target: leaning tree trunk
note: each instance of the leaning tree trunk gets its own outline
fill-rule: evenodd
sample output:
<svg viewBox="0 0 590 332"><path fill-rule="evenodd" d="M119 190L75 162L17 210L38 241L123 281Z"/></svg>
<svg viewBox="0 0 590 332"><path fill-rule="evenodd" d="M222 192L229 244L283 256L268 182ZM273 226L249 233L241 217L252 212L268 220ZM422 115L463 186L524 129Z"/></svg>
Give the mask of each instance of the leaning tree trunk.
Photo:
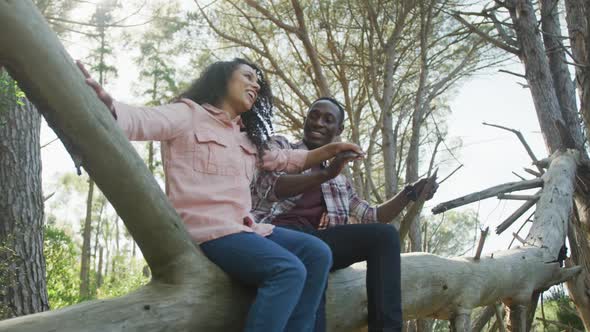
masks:
<svg viewBox="0 0 590 332"><path fill-rule="evenodd" d="M586 185L579 188L576 197L578 212L573 224L574 226L573 233L569 236L572 252L572 263L581 265L585 267L584 272L567 283L568 289L585 325L586 330L590 330L590 199L590 191L581 189L590 183L590 179L584 177L583 181ZM580 103L580 113L584 120L586 137L590 139L590 22L588 18L590 14L590 5L588 1L578 0L569 0L565 2L567 24L572 55L577 66L575 66L576 81Z"/></svg>
<svg viewBox="0 0 590 332"><path fill-rule="evenodd" d="M0 68L0 319L14 317L44 311L49 309L46 285L45 260L43 254L43 200L41 182L40 131L41 118L39 114L28 100L16 97L15 82Z"/></svg>
<svg viewBox="0 0 590 332"><path fill-rule="evenodd" d="M544 44L540 36L533 6L530 0L514 0L512 10L516 34L521 46L521 58L525 66L527 81L530 87L537 115L547 148L552 151L565 147L575 148L582 152L582 159L589 159L581 144L581 130L576 122L575 98L564 62L565 57L556 36L560 34L559 22L556 16L556 1L542 1L542 27L544 31ZM580 221L572 224L570 246L577 254L572 256L574 263L583 266L583 272L567 284L587 330L590 328L590 262L590 249L588 251L590 210L588 203L590 192L584 189L590 185L590 179L585 172L579 177L580 183L576 191L577 210L576 214ZM565 1L568 9L568 27L572 41L573 50L579 62L585 53L580 51L582 42L579 31L586 31L583 1ZM587 120L583 102L584 94L590 88L590 81L580 81L583 71L577 70L578 85L582 102L581 114ZM586 237L580 247L573 248L572 238ZM588 132L588 121L586 121L586 132ZM584 64L588 64L586 56ZM572 29L575 24L578 28Z"/></svg>
<svg viewBox="0 0 590 332"><path fill-rule="evenodd" d="M62 309L0 322L0 331L112 331L131 330L154 331L236 331L240 329L253 294L239 287L197 250L185 231L181 221L141 159L121 132L105 107L97 99L68 55L30 1L0 0L0 65L6 65L24 90L37 105L70 152L76 156L117 211L141 249L153 273L151 282L133 293L114 299L87 302ZM565 152L553 157L548 170L534 185L545 187L538 202L536 219L524 246L476 259L466 257L446 258L424 253L405 254L402 258L402 281L405 319L429 317L454 320L456 326L469 326L469 313L473 308L503 300L509 306L526 304L534 292L567 279L579 272L577 267L562 269L554 261L564 240L578 158L575 152ZM328 292L328 322L330 331L355 331L366 325L365 269L350 268L336 273L331 277ZM142 209L136 209L137 202L142 202Z"/></svg>

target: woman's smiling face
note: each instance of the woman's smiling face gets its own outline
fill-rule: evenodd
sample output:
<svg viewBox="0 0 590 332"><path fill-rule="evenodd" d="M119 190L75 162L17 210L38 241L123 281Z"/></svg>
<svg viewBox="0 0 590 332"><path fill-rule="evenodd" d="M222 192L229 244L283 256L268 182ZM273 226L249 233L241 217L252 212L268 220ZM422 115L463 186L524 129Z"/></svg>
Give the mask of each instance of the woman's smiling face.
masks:
<svg viewBox="0 0 590 332"><path fill-rule="evenodd" d="M256 101L260 87L258 83L258 77L256 71L251 67L245 64L239 64L233 72L227 84L227 94L224 99L225 103L233 109L236 115L249 111Z"/></svg>

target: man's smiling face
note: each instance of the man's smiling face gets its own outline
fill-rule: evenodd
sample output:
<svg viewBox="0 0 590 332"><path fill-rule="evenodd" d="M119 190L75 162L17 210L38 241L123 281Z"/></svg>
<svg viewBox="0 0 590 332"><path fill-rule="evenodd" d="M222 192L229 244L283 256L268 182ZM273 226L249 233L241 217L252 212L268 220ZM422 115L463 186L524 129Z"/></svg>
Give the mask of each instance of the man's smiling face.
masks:
<svg viewBox="0 0 590 332"><path fill-rule="evenodd" d="M304 142L309 149L314 149L332 142L335 137L341 134L342 130L343 130L342 115L337 105L328 100L318 100L312 104L306 118L304 125Z"/></svg>

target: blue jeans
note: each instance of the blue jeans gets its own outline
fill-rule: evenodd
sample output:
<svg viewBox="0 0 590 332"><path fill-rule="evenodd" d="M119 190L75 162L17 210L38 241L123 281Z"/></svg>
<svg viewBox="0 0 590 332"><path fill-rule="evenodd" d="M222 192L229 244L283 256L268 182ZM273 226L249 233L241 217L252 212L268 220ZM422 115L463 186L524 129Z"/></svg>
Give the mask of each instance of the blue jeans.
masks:
<svg viewBox="0 0 590 332"><path fill-rule="evenodd" d="M323 240L332 249L333 259L332 271L345 268L356 262L367 261L366 283L368 306L368 332L388 332L401 331L403 322L402 317L401 294L401 274L400 245L399 233L392 225L382 224L345 224L322 230L317 230L310 227L294 226L283 226L289 229L311 234ZM314 332L326 332L325 307L325 298L323 298L318 309L317 319Z"/></svg>
<svg viewBox="0 0 590 332"><path fill-rule="evenodd" d="M289 331L298 332L313 331L316 313L326 285L329 271L332 264L332 255L328 246L318 238L303 233L275 227L272 234L266 238L254 233L237 233L203 243L200 246L205 255L233 278L245 284L258 287L257 294L248 314L244 331L275 332Z"/></svg>

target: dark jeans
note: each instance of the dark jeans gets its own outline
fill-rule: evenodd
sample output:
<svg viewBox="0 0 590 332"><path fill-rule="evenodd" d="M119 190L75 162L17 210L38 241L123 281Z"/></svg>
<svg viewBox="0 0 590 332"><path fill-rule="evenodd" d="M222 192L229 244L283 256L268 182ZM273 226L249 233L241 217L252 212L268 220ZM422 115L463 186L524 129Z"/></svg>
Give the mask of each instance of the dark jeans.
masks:
<svg viewBox="0 0 590 332"><path fill-rule="evenodd" d="M326 244L313 236L285 229L275 228L272 234L266 238L256 234L243 232L226 236L199 245L207 257L232 277L246 284L258 287L255 300L250 308L246 322L245 331L250 332L290 331L295 332L309 332L313 330L316 313L326 286L329 269L332 264L330 250Z"/></svg>
<svg viewBox="0 0 590 332"><path fill-rule="evenodd" d="M387 332L392 331L401 331L402 323L400 247L399 233L392 225L384 224L346 224L322 230L317 230L310 227L288 226L280 226L314 235L323 240L332 249L333 261L332 270L338 270L349 266L356 262L367 261L366 283L368 300L368 326L370 332L377 331ZM315 332L322 332L326 330L325 313L325 296L318 309Z"/></svg>

